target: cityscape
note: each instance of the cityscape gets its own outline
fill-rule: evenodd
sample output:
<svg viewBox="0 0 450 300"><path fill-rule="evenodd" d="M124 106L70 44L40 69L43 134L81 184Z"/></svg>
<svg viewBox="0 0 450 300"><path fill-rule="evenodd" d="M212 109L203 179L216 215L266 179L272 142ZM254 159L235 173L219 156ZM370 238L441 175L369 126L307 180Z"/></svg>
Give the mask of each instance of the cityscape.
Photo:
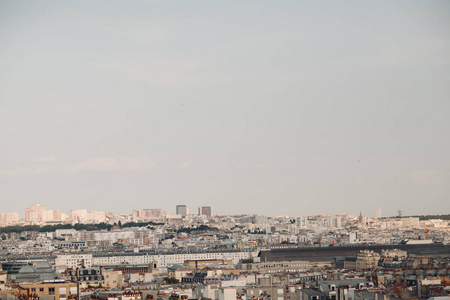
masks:
<svg viewBox="0 0 450 300"><path fill-rule="evenodd" d="M203 206L191 211L186 205L175 205L175 213L154 209L133 209L131 214L81 210L71 210L68 214L46 209L37 203L25 209L25 219L18 219L18 213L0 213L0 262L2 266L0 296L9 299L28 297L40 298L53 297L60 299L175 299L271 299L276 295L277 299L404 299L443 296L448 292L450 237L450 216L403 216L383 217L381 208L376 208L372 216L342 214L331 216L285 216L269 217L258 215L226 215L214 214L213 207Z"/></svg>
<svg viewBox="0 0 450 300"><path fill-rule="evenodd" d="M450 0L405 1L261 0L32 0L0 0L0 300L450 300Z"/></svg>

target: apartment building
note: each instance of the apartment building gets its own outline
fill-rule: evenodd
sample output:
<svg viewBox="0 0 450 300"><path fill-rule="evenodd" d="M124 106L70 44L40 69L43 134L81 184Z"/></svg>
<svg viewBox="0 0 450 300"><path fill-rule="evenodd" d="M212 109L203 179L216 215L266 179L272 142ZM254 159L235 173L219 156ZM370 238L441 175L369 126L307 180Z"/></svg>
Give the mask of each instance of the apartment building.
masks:
<svg viewBox="0 0 450 300"><path fill-rule="evenodd" d="M305 270L309 268L309 261L275 261L273 262L261 262L241 263L241 271L256 272L262 273L283 272L296 272Z"/></svg>
<svg viewBox="0 0 450 300"><path fill-rule="evenodd" d="M57 257L55 261L55 265L58 266L63 266L66 268L70 268L74 269L79 268L91 268L93 264L93 255L91 254L64 254L62 255L57 255Z"/></svg>
<svg viewBox="0 0 450 300"><path fill-rule="evenodd" d="M206 260L210 259L217 260L231 260L233 264L237 264L240 260L252 258L257 256L257 251L250 252L244 251L232 251L228 252L215 252L193 253L186 252L184 253L166 253L156 254L136 253L124 254L126 253L118 254L96 255L92 257L92 265L97 266L101 266L116 265L124 263L133 264L148 264L156 261L160 267L164 268L171 264L183 264L187 260Z"/></svg>
<svg viewBox="0 0 450 300"><path fill-rule="evenodd" d="M378 267L378 263L380 259L380 254L376 252L368 250L362 250L357 254L356 261L356 270L359 271L366 269L374 269Z"/></svg>
<svg viewBox="0 0 450 300"><path fill-rule="evenodd" d="M43 296L54 296L54 300L66 300L71 299L76 300L80 299L79 296L79 291L78 284L74 282L68 282L64 280L57 280L53 282L44 282L22 283L17 286L19 291L19 295L37 295L38 297Z"/></svg>

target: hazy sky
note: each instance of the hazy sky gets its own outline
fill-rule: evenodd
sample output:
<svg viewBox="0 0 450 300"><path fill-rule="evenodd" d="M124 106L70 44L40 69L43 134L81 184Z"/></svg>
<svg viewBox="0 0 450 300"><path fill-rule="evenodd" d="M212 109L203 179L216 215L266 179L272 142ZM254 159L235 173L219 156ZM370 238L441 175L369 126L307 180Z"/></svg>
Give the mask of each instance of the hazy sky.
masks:
<svg viewBox="0 0 450 300"><path fill-rule="evenodd" d="M176 204L186 204L193 212L201 205L211 205L214 213L254 213L270 215L287 214L292 215L354 213L373 215L375 207L381 207L383 215L391 215L401 208L406 215L450 213L450 1L91 1L0 1L0 212L23 212L28 205L39 203L49 209L80 209L130 212L134 208L160 208L174 212Z"/></svg>

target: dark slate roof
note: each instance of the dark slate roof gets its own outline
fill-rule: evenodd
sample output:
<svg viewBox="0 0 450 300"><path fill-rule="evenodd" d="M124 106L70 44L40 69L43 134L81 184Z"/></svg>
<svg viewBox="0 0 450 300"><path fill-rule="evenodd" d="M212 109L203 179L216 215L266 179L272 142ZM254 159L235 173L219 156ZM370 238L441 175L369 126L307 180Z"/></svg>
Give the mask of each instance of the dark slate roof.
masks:
<svg viewBox="0 0 450 300"><path fill-rule="evenodd" d="M435 243L436 244L385 245L365 245L345 246L323 247L311 247L291 248L273 249L266 251L262 251L258 254L262 262L267 261L294 261L301 260L313 262L327 262L332 261L334 257L356 256L361 250L372 250L379 253L384 249L399 249L407 251L408 255L413 254L422 257L437 257L450 256L450 245L446 245Z"/></svg>

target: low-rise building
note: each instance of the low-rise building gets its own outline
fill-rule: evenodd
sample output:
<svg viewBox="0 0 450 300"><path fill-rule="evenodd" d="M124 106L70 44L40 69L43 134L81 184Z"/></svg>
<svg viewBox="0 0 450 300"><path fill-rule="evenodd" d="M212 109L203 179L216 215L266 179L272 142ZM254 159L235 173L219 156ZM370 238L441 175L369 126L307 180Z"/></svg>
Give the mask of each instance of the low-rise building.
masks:
<svg viewBox="0 0 450 300"><path fill-rule="evenodd" d="M228 259L205 259L203 260L185 260L184 265L192 267L196 269L202 269L208 266L213 264L226 265L231 265L233 264L232 260Z"/></svg>
<svg viewBox="0 0 450 300"><path fill-rule="evenodd" d="M77 282L79 285L81 289L92 288L99 288L104 286L105 285L104 281L104 277L101 273L101 270L98 268L89 268L87 269L82 269L70 270L68 273L72 282Z"/></svg>
<svg viewBox="0 0 450 300"><path fill-rule="evenodd" d="M122 271L117 271L110 269L104 269L106 270L102 270L102 271L104 278L105 283L105 287L108 288L112 289L113 288L122 289L123 285L123 275Z"/></svg>
<svg viewBox="0 0 450 300"><path fill-rule="evenodd" d="M32 295L40 297L41 296L54 296L54 300L64 300L68 299L79 300L79 291L78 284L73 282L68 282L64 280L55 280L52 282L34 282L20 283L17 287L19 291L19 294L23 295L32 296Z"/></svg>
<svg viewBox="0 0 450 300"><path fill-rule="evenodd" d="M309 268L309 262L305 261L275 261L273 262L256 262L242 263L239 265L241 270L251 272L269 273L278 272L296 272L305 270Z"/></svg>

